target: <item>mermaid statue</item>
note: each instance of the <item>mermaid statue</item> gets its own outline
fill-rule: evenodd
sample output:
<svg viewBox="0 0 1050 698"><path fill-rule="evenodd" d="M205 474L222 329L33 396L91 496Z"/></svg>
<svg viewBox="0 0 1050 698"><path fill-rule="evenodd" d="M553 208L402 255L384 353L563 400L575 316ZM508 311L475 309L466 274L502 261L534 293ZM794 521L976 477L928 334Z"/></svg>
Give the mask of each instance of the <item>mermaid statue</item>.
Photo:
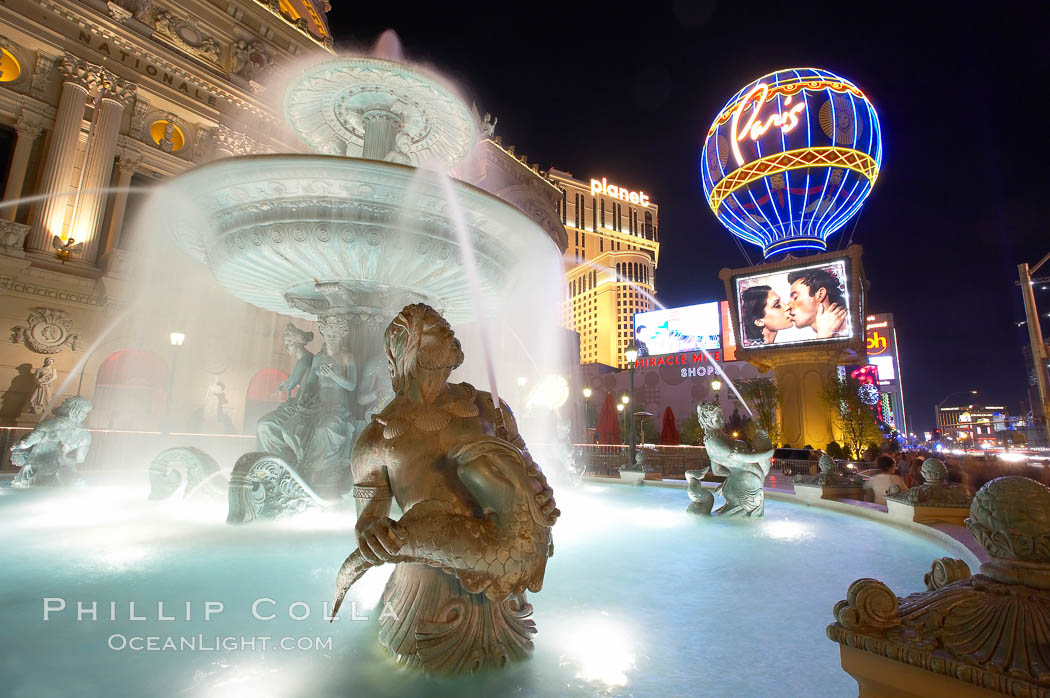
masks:
<svg viewBox="0 0 1050 698"><path fill-rule="evenodd" d="M390 562L396 565L384 591L384 612L379 621L379 642L400 661L434 675L464 674L528 657L536 630L525 592L541 590L547 560L553 553L551 529L559 513L545 477L529 454L505 402L496 406L491 395L465 383L448 384L450 373L464 361L461 346L447 322L431 306L407 305L385 330L386 357L395 397L373 417L354 445L350 461L358 512L355 549L338 572L333 618L348 589L371 567ZM398 521L389 518L393 500L404 513Z"/></svg>
<svg viewBox="0 0 1050 698"><path fill-rule="evenodd" d="M714 493L724 496L725 504L714 513L722 516L758 518L764 515L764 481L770 469L773 449L767 433L759 428L751 445L733 438L725 432L722 408L718 404L702 403L697 406L698 421L704 432L704 445L711 463L711 473L726 478ZM688 510L694 513L709 514L714 500L700 485L700 481L706 473L705 469L698 471L687 471L686 476L689 483L689 495L693 502Z"/></svg>

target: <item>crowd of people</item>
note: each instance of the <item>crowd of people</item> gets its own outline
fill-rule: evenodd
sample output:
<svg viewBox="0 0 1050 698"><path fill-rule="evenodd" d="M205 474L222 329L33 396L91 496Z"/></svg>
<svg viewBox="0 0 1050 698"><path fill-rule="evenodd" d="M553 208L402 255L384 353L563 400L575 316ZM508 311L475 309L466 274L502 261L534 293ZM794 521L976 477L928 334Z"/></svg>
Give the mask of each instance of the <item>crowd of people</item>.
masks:
<svg viewBox="0 0 1050 698"><path fill-rule="evenodd" d="M881 454L876 460L876 472L869 475L864 485L865 490L870 490L874 503L885 504L885 495L890 486L897 485L903 490L925 484L921 470L923 462L930 457L936 457L944 463L948 470L947 482L965 487L971 496L986 483L996 478L1011 475L1024 476L1050 486L1050 468L1030 463L1024 460L1011 461L1000 458L994 454L957 456L953 455L932 454L926 451L910 451L893 454Z"/></svg>

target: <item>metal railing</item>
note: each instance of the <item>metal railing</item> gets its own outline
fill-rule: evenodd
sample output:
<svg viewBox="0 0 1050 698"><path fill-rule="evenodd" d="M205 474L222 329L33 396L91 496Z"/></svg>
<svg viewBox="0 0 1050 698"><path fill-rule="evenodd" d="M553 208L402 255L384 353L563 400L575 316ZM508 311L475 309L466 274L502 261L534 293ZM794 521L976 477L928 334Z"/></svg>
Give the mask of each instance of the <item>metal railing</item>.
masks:
<svg viewBox="0 0 1050 698"><path fill-rule="evenodd" d="M644 453L646 467L663 479L685 479L685 471L707 467L710 463L705 447L699 446L679 445L673 446L646 445L637 447ZM628 445L583 444L574 445L577 458L585 464L587 475L618 477L619 469L627 464L628 456Z"/></svg>

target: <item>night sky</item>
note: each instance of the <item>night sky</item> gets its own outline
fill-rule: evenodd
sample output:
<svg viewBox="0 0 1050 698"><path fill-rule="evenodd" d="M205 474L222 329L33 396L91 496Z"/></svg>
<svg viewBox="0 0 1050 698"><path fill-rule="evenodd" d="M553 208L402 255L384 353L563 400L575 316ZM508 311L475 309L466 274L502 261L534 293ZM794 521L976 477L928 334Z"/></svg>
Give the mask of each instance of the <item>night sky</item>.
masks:
<svg viewBox="0 0 1050 698"><path fill-rule="evenodd" d="M868 94L880 116L885 154L879 180L859 215L829 240L829 247L844 246L850 236L865 247L869 311L895 313L907 411L913 431L933 428L933 405L954 390L978 389L985 404L1006 403L1012 414L1020 413L1027 383L1020 350L1027 337L1015 266L1023 260L1033 264L1050 250L1047 195L1050 188L1050 16L1035 3L842 3L681 1L672 3L433 3L410 7L401 3L335 3L329 17L338 48L353 49L369 43L386 27L399 31L407 59L432 65L458 84L464 95L499 118L496 134L543 169L554 166L585 180L595 175L650 194L660 208L661 255L656 277L658 299L668 307L725 298L718 270L747 264L734 242L705 204L698 173L699 151L712 119L730 96L751 80L781 67L824 67L853 81ZM1050 311L1050 289L1036 294L1043 312ZM755 262L762 256L758 247L746 246Z"/></svg>

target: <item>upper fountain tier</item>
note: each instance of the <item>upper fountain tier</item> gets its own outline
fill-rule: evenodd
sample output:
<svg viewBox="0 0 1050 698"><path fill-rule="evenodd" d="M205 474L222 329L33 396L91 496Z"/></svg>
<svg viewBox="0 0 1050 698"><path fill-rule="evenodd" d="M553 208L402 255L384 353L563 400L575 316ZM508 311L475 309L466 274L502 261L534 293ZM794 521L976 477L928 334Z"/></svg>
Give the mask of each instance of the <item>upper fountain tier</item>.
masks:
<svg viewBox="0 0 1050 698"><path fill-rule="evenodd" d="M208 266L217 281L234 295L258 307L310 319L338 313L384 320L380 328L406 303L427 302L455 323L487 314L478 302L511 293L527 274L524 260L557 259L559 254L544 231L517 207L480 189L449 177L446 171L466 156L478 138L472 113L442 81L411 66L383 58L347 56L321 63L298 75L286 89L285 110L291 127L319 154L280 154L224 158L189 170L160 186L147 219L167 232L186 253ZM397 49L396 35L388 31L379 43ZM471 267L476 268L478 289L471 289Z"/></svg>
<svg viewBox="0 0 1050 698"><path fill-rule="evenodd" d="M285 97L285 116L293 131L317 153L352 156L414 165L437 164L452 168L465 157L478 139L474 119L462 100L439 80L403 63L367 57L344 57L309 67L290 84Z"/></svg>

